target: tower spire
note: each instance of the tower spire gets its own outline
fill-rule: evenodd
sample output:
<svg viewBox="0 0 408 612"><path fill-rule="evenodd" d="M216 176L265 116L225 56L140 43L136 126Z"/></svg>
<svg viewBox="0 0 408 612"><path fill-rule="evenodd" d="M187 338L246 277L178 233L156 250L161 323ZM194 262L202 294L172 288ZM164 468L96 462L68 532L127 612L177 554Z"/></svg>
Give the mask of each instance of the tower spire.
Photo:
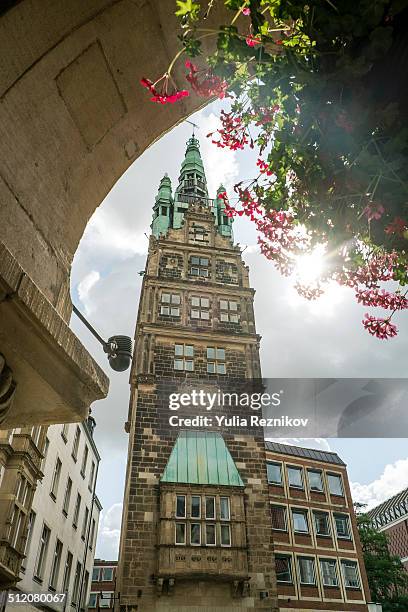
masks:
<svg viewBox="0 0 408 612"><path fill-rule="evenodd" d="M175 200L173 226L175 228L181 227L184 215L191 203L200 202L207 206L208 202L208 194L206 177L203 163L200 152L200 144L194 133L187 142L187 146L185 156L181 166L178 186L175 193Z"/></svg>

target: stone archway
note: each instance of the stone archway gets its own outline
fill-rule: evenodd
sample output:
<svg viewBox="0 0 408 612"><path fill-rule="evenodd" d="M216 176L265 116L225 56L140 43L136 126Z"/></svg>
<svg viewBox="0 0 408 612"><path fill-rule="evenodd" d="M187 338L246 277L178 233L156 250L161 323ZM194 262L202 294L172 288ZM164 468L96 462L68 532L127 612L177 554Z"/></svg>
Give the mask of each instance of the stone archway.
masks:
<svg viewBox="0 0 408 612"><path fill-rule="evenodd" d="M72 259L87 222L96 208L129 165L153 142L204 103L200 98L186 98L173 106L154 105L139 84L141 76L158 77L164 72L178 47L174 0L50 0L21 0L9 3L0 18L0 317L0 349L17 383L12 405L3 417L0 427L80 420L85 417L90 403L106 394L108 380L66 325L70 318L69 276ZM182 61L174 79L184 85ZM214 10L211 20L219 20L221 15Z"/></svg>

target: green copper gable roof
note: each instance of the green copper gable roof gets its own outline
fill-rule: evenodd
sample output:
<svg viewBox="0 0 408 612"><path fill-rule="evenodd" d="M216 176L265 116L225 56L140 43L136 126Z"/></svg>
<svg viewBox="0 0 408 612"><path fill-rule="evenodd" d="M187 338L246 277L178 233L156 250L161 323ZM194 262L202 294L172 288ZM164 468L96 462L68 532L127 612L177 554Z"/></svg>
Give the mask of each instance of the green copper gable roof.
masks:
<svg viewBox="0 0 408 612"><path fill-rule="evenodd" d="M206 485L245 486L222 436L217 432L183 431L179 435L173 448L166 467L161 478L162 482L180 483Z"/></svg>
<svg viewBox="0 0 408 612"><path fill-rule="evenodd" d="M187 147L184 160L182 161L180 176L189 171L196 171L203 175L205 179L205 173L199 147L199 142L194 136L189 139L187 143Z"/></svg>

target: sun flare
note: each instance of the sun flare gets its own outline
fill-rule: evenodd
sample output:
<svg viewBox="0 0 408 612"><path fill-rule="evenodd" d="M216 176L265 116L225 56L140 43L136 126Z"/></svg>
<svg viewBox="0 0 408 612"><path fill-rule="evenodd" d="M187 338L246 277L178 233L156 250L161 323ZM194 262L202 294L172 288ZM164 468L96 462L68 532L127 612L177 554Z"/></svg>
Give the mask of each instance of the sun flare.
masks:
<svg viewBox="0 0 408 612"><path fill-rule="evenodd" d="M324 269L324 265L325 247L322 245L317 245L312 252L297 256L295 262L294 275L296 279L300 284L305 285L313 284L317 282L321 276Z"/></svg>

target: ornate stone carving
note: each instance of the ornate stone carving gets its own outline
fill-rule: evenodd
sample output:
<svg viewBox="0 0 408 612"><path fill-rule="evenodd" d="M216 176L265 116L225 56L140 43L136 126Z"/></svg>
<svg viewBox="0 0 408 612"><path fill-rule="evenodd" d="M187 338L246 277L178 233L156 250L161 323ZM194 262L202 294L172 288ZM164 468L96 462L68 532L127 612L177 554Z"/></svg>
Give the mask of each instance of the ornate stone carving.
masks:
<svg viewBox="0 0 408 612"><path fill-rule="evenodd" d="M12 405L16 390L17 384L14 380L12 371L6 363L4 355L0 353L0 425L4 420Z"/></svg>

